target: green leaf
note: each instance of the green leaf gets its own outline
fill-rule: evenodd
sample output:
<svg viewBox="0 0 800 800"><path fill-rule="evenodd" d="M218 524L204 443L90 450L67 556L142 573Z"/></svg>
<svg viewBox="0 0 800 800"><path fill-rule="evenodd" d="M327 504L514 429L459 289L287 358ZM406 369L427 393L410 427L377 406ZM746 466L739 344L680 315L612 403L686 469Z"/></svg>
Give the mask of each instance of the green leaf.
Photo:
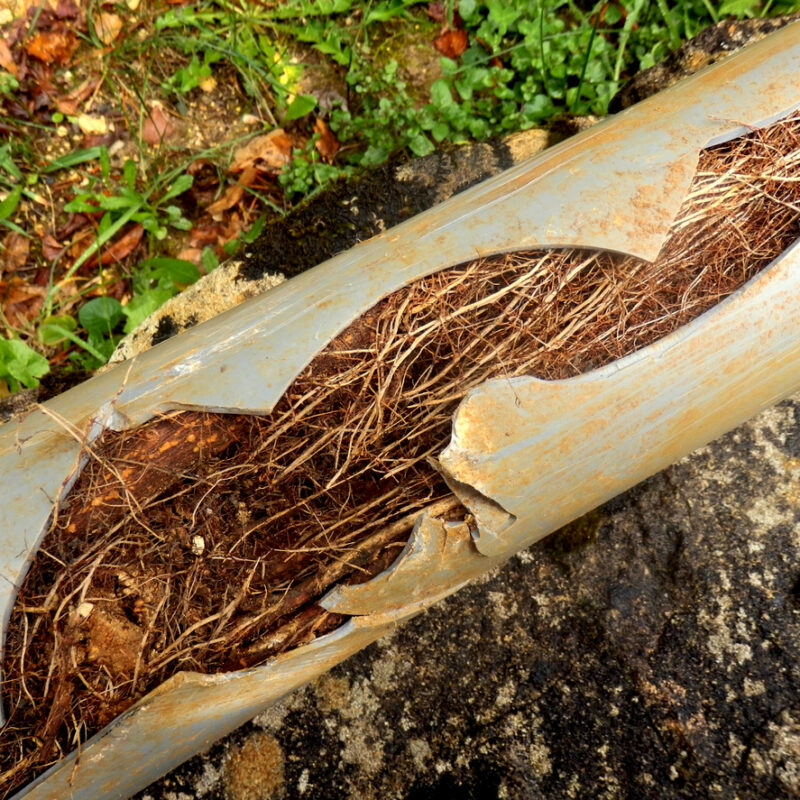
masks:
<svg viewBox="0 0 800 800"><path fill-rule="evenodd" d="M162 203L179 195L188 190L193 184L193 176L186 174L181 174L174 182L170 188L158 203Z"/></svg>
<svg viewBox="0 0 800 800"><path fill-rule="evenodd" d="M6 172L18 181L21 181L24 176L13 160L10 153L10 145L7 144L0 147L0 168Z"/></svg>
<svg viewBox="0 0 800 800"><path fill-rule="evenodd" d="M124 333L129 334L136 328L149 316L159 308L174 295L173 291L163 288L155 288L139 294L134 297L123 307L122 311L126 318Z"/></svg>
<svg viewBox="0 0 800 800"><path fill-rule="evenodd" d="M728 0L722 3L717 12L720 17L729 16L751 16L757 14L762 4L760 0Z"/></svg>
<svg viewBox="0 0 800 800"><path fill-rule="evenodd" d="M48 315L40 325L37 331L38 338L45 346L52 347L70 339L69 334L75 331L77 327L77 322L71 315Z"/></svg>
<svg viewBox="0 0 800 800"><path fill-rule="evenodd" d="M128 159L124 162L123 169L123 177L127 186L130 191L135 191L136 178L138 170L137 165L133 160Z"/></svg>
<svg viewBox="0 0 800 800"><path fill-rule="evenodd" d="M266 221L266 215L262 215L255 221L248 231L239 235L239 239L245 243L251 243L257 239L260 236Z"/></svg>
<svg viewBox="0 0 800 800"><path fill-rule="evenodd" d="M209 247L205 247L201 254L201 263L206 272L207 273L213 271L219 264L219 260L213 249Z"/></svg>
<svg viewBox="0 0 800 800"><path fill-rule="evenodd" d="M29 232L25 231L24 229L12 222L8 220L0 219L0 226L7 228L27 238L32 238Z"/></svg>
<svg viewBox="0 0 800 800"><path fill-rule="evenodd" d="M432 135L437 142L440 142L447 138L450 133L450 128L445 122L436 122L431 131Z"/></svg>
<svg viewBox="0 0 800 800"><path fill-rule="evenodd" d="M165 257L154 257L142 262L141 266L151 271L152 277L160 281L164 280L177 287L190 285L199 279L200 273L197 267L191 262L181 259Z"/></svg>
<svg viewBox="0 0 800 800"><path fill-rule="evenodd" d="M23 188L22 186L16 186L0 204L0 220L6 220L14 213L21 199Z"/></svg>
<svg viewBox="0 0 800 800"><path fill-rule="evenodd" d="M107 147L103 146L100 149L100 164L101 174L104 180L108 180L110 173L110 159Z"/></svg>
<svg viewBox="0 0 800 800"><path fill-rule="evenodd" d="M54 160L44 167L43 172L47 173L75 166L79 164L95 160L103 157L103 150L108 158L107 149L103 146L97 146L74 151Z"/></svg>
<svg viewBox="0 0 800 800"><path fill-rule="evenodd" d="M455 105L455 101L453 100L452 93L450 86L445 80L437 79L431 86L431 95L433 105L440 109L447 109Z"/></svg>
<svg viewBox="0 0 800 800"><path fill-rule="evenodd" d="M127 209L133 206L137 207L141 203L141 199L113 195L109 196L101 195L97 195L97 201L99 208L110 211Z"/></svg>
<svg viewBox="0 0 800 800"><path fill-rule="evenodd" d="M49 372L49 364L46 358L33 350L26 344L18 340L0 339L0 379L5 379L11 391L18 391L21 385L27 388L32 388L39 384L37 380Z"/></svg>
<svg viewBox="0 0 800 800"><path fill-rule="evenodd" d="M287 109L284 118L284 122L289 122L305 116L317 107L317 101L315 97L311 95L298 95L291 103Z"/></svg>
<svg viewBox="0 0 800 800"><path fill-rule="evenodd" d="M93 213L99 211L97 204L93 202L88 202L87 198L91 197L90 194L75 198L64 205L64 210L69 213Z"/></svg>
<svg viewBox="0 0 800 800"><path fill-rule="evenodd" d="M118 300L110 297L98 297L87 302L80 310L78 315L80 323L91 336L108 336L123 317L122 306Z"/></svg>
<svg viewBox="0 0 800 800"><path fill-rule="evenodd" d="M469 21L475 13L476 7L476 0L460 0L458 7L459 14L464 21Z"/></svg>
<svg viewBox="0 0 800 800"><path fill-rule="evenodd" d="M421 133L413 137L409 142L409 149L417 156L422 156L430 154L435 149L433 144L425 134Z"/></svg>
<svg viewBox="0 0 800 800"><path fill-rule="evenodd" d="M603 21L605 25L610 26L616 25L622 17L622 11L617 5L613 4L608 4L610 5L604 6L605 10Z"/></svg>

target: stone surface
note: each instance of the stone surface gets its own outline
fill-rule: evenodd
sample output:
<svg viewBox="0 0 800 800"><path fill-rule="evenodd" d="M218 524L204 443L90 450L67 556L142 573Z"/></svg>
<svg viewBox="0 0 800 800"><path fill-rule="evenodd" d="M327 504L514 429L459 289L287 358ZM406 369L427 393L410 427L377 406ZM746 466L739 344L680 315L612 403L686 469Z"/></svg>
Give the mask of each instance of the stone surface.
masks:
<svg viewBox="0 0 800 800"><path fill-rule="evenodd" d="M469 587L265 713L202 756L198 756L138 797L157 799L238 797L229 780L229 760L256 737L273 736L283 755L283 783L255 796L319 800L463 798L711 798L747 800L800 797L800 431L800 397L773 409L514 558L504 569Z"/></svg>

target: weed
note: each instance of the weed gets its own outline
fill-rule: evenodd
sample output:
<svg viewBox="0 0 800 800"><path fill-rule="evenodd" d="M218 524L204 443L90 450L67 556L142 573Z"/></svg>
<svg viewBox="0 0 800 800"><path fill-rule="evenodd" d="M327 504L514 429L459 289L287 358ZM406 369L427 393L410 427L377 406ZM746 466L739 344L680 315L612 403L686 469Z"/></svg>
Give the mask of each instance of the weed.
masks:
<svg viewBox="0 0 800 800"><path fill-rule="evenodd" d="M38 384L38 379L42 377L49 372L49 364L47 359L23 342L15 339L0 339L0 382L5 383L7 389L11 392L17 392L21 387L32 388Z"/></svg>

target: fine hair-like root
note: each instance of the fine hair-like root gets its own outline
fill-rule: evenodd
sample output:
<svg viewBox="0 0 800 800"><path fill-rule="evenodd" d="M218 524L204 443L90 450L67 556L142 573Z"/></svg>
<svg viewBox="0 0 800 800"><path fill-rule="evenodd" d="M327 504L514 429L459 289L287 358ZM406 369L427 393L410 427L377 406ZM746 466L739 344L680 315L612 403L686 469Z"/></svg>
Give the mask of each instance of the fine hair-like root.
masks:
<svg viewBox="0 0 800 800"><path fill-rule="evenodd" d="M702 153L694 181L656 262L588 250L537 250L481 259L423 278L381 300L337 336L294 381L273 412L263 418L190 412L168 414L130 431L106 434L92 446L89 463L56 517L19 595L7 640L3 690L9 722L0 734L0 797L84 741L148 691L179 670L209 672L251 666L338 626L344 618L321 609L316 602L336 582L365 580L390 564L401 550L418 510L435 503L438 514L464 513L428 461L448 443L452 413L468 389L496 376L535 375L546 379L567 378L618 359L654 341L699 315L751 278L800 235L800 119L798 115Z"/></svg>

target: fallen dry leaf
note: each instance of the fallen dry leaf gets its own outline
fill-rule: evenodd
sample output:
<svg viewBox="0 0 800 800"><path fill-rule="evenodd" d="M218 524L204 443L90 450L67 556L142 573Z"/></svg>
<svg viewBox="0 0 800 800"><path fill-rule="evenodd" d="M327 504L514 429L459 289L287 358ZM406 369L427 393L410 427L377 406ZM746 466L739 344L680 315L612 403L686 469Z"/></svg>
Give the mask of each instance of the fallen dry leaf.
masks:
<svg viewBox="0 0 800 800"><path fill-rule="evenodd" d="M0 281L0 303L6 323L12 327L17 328L23 327L37 316L42 306L46 291L44 287L34 286L20 278L15 276L8 281Z"/></svg>
<svg viewBox="0 0 800 800"><path fill-rule="evenodd" d="M445 22L447 16L444 4L441 0L435 0L434 2L430 2L427 7L426 12L431 19L440 23Z"/></svg>
<svg viewBox="0 0 800 800"><path fill-rule="evenodd" d="M121 261L129 255L136 247L142 239L144 230L141 224L136 224L126 230L124 234L113 242L110 246L104 247L101 251L99 262L102 266ZM98 263L98 258L96 254L86 262L86 267L95 267ZM92 242L89 247L94 247Z"/></svg>
<svg viewBox="0 0 800 800"><path fill-rule="evenodd" d="M71 31L46 31L38 32L26 43L25 50L29 55L45 63L56 63L63 66L69 63L72 55L78 44L77 36Z"/></svg>
<svg viewBox="0 0 800 800"><path fill-rule="evenodd" d="M238 236L243 229L243 221L235 210L221 220L213 222L209 222L193 227L189 234L189 246L202 249L207 246L213 246L219 256L223 255L222 246Z"/></svg>
<svg viewBox="0 0 800 800"><path fill-rule="evenodd" d="M42 254L45 259L49 261L53 261L61 255L65 249L63 245L50 234L45 234L42 239Z"/></svg>
<svg viewBox="0 0 800 800"><path fill-rule="evenodd" d="M258 176L258 172L254 166L249 166L242 171L241 175L236 183L227 187L219 199L212 203L207 207L206 212L217 220L221 214L239 203L244 193L246 187L252 186Z"/></svg>
<svg viewBox="0 0 800 800"><path fill-rule="evenodd" d="M82 146L86 148L101 146L109 146L118 138L112 131L104 134L84 134L82 141Z"/></svg>
<svg viewBox="0 0 800 800"><path fill-rule="evenodd" d="M92 116L84 113L79 115L76 120L77 125L84 134L102 135L108 132L108 125L105 118Z"/></svg>
<svg viewBox="0 0 800 800"><path fill-rule="evenodd" d="M315 147L324 161L331 164L334 157L340 148L340 143L327 124L323 119L317 118L314 125L314 131L320 135L315 143Z"/></svg>
<svg viewBox="0 0 800 800"><path fill-rule="evenodd" d="M50 267L44 266L40 266L37 270L31 283L36 286L47 287L49 286L52 275Z"/></svg>
<svg viewBox="0 0 800 800"><path fill-rule="evenodd" d="M189 247L181 250L176 257L181 260L188 261L199 267L201 266L201 262L203 250L202 248L194 247Z"/></svg>
<svg viewBox="0 0 800 800"><path fill-rule="evenodd" d="M3 240L2 257L0 260L0 274L17 270L25 264L28 258L30 250L30 239L23 235L12 231L7 234Z"/></svg>
<svg viewBox="0 0 800 800"><path fill-rule="evenodd" d="M290 161L292 149L292 140L283 129L278 128L265 135L255 137L236 151L229 172L242 172L248 167L254 167L259 171L277 174Z"/></svg>
<svg viewBox="0 0 800 800"><path fill-rule="evenodd" d="M11 52L8 46L3 38L0 38L0 68L4 69L15 77L18 77L18 69Z"/></svg>
<svg viewBox="0 0 800 800"><path fill-rule="evenodd" d="M460 57L467 48L468 38L465 30L459 29L457 30L447 30L434 39L434 46L441 54L448 58L454 59Z"/></svg>
<svg viewBox="0 0 800 800"><path fill-rule="evenodd" d="M69 19L77 19L80 15L80 9L77 3L72 0L57 0L53 9L55 17L62 20Z"/></svg>
<svg viewBox="0 0 800 800"><path fill-rule="evenodd" d="M111 45L117 38L122 28L123 22L120 16L114 13L103 11L95 18L95 30L98 37L104 45Z"/></svg>
<svg viewBox="0 0 800 800"><path fill-rule="evenodd" d="M57 240L63 241L70 237L75 233L83 230L86 235L90 235L93 227L92 219L98 215L95 211L91 216L87 213L78 213L70 215L67 219L65 223L56 230L54 235Z"/></svg>
<svg viewBox="0 0 800 800"><path fill-rule="evenodd" d="M171 135L176 130L170 118L160 103L155 102L144 121L142 131L142 136L146 143L152 146L158 146Z"/></svg>

